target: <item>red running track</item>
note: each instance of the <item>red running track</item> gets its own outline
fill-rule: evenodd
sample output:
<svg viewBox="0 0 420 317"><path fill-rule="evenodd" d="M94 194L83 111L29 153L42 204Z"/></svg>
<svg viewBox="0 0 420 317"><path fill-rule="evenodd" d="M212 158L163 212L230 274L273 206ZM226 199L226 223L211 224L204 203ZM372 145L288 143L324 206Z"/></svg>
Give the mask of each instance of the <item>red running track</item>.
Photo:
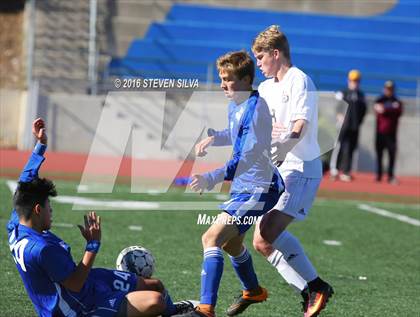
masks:
<svg viewBox="0 0 420 317"><path fill-rule="evenodd" d="M133 160L127 157L119 158L104 156L93 156L88 162L88 156L85 154L54 152L46 152L47 159L42 168L42 172L49 175L54 175L54 178L69 179L74 179L79 180L87 162L90 164L90 171L94 174L102 176L107 175L112 175L114 171L118 171L118 176L129 177L132 175L132 167ZM335 192L388 195L411 197L420 199L420 177L398 177L400 185L391 185L386 182L376 183L373 174L363 173L354 173L354 181L347 183L339 181L332 181L326 176L321 185L321 189L322 193ZM167 179L169 175L174 175L174 171L179 169L179 162L175 161L149 160L135 160L135 163L142 168L133 172L133 176L160 179ZM30 152L28 151L23 151L0 149L0 176L5 177L16 177L26 162ZM201 173L221 166L217 164L200 163L195 166L195 171ZM186 163L177 175L180 176L188 176L191 164Z"/></svg>

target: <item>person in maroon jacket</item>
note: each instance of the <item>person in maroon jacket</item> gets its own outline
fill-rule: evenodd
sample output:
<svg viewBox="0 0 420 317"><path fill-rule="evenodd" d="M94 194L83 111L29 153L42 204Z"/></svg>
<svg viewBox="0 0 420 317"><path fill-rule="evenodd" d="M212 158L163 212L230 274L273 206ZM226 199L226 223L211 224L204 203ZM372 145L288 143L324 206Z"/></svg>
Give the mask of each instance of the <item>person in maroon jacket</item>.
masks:
<svg viewBox="0 0 420 317"><path fill-rule="evenodd" d="M387 150L389 155L388 178L388 183L397 184L394 174L394 169L397 147L397 134L398 122L403 110L402 102L395 96L395 84L391 81L386 81L384 86L383 95L378 98L375 102L374 108L376 115L376 146L377 162L376 179L379 183L382 179L382 163L383 153L385 149Z"/></svg>

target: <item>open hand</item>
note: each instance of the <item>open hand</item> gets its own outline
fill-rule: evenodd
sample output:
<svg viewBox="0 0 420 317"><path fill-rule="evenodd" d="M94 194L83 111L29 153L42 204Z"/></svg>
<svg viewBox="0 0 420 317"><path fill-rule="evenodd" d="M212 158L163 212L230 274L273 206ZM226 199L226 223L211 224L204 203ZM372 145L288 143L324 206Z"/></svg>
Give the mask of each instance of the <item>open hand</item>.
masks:
<svg viewBox="0 0 420 317"><path fill-rule="evenodd" d="M206 149L213 144L214 140L214 137L212 136L204 139L197 144L196 144L195 148L195 152L196 156L201 157L205 156L207 153Z"/></svg>
<svg viewBox="0 0 420 317"><path fill-rule="evenodd" d="M86 215L84 215L84 227L80 225L78 225L78 229L79 228L82 235L86 240L86 241L90 241L94 240L99 241L101 240L101 232L100 217L96 215L94 211L90 212Z"/></svg>
<svg viewBox="0 0 420 317"><path fill-rule="evenodd" d="M37 119L33 121L32 128L32 132L38 141L43 144L47 145L47 136L46 132L45 123L43 119L41 118L37 118Z"/></svg>
<svg viewBox="0 0 420 317"><path fill-rule="evenodd" d="M201 175L197 174L193 174L195 175L192 175L192 180L190 186L193 191L202 193L208 186L207 180Z"/></svg>

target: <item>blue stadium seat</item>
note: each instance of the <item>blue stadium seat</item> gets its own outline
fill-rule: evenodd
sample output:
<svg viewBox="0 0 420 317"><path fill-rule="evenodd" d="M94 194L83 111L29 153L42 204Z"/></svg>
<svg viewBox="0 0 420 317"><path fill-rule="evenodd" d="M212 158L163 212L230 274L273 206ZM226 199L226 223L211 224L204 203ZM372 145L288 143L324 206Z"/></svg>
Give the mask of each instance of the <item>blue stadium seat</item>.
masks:
<svg viewBox="0 0 420 317"><path fill-rule="evenodd" d="M284 28L289 27L313 30L313 34L317 35L325 30L333 30L345 32L365 32L383 34L391 36L418 37L418 30L415 26L420 26L419 18L414 21L385 21L384 16L377 16L370 18L348 17L314 14L282 13L265 11L259 10L241 9L239 15L237 9L223 9L215 7L202 6L196 5L178 4L173 6L167 17L168 21L183 21L210 22L213 24L229 25L255 25L260 30L268 25L275 24L281 25Z"/></svg>
<svg viewBox="0 0 420 317"><path fill-rule="evenodd" d="M401 76L414 76L420 72L419 64L417 57L409 56L391 55L383 55L379 58L375 53L354 52L350 50L327 49L313 48L295 48L293 51L293 62L303 68L310 67L315 67L319 69L333 70L350 69L355 66L368 72L389 72ZM236 46L235 43L222 45L201 42L197 43L193 41L155 40L147 40L137 40L132 43L127 52L126 59L143 59L144 62L154 59L161 60L166 63L170 62L174 63L191 61L204 63L209 62L213 63L221 55L228 51L247 48L245 47Z"/></svg>
<svg viewBox="0 0 420 317"><path fill-rule="evenodd" d="M353 51L355 47L363 47L363 51L377 54L378 50L384 54L392 54L403 55L409 51L410 55L412 50L420 52L420 40L409 39L398 36L379 36L373 33L340 32L335 30L327 32L320 32L316 37L311 30L303 29L294 29L282 28L287 35L292 48L321 48L330 47L333 42L337 49ZM226 33L226 27L207 24L196 25L167 22L161 23L152 23L144 39L160 39L202 42L204 41L203 35L205 34L205 43L235 43L240 46L249 47L255 36L261 29L254 26L246 28L237 28L231 27Z"/></svg>
<svg viewBox="0 0 420 317"><path fill-rule="evenodd" d="M400 0L399 4L385 14L362 18L325 15L270 12L260 10L221 8L201 5L175 4L168 13L166 21L152 24L143 39L137 39L132 42L124 58L113 60L110 65L110 74L123 76L164 77L172 78L183 77L197 78L201 81L211 80L218 81L214 63L217 57L231 50L245 49L249 51L253 39L262 29L271 24L279 24L288 36L291 46L293 63L310 74L320 89L334 90L342 86L347 70L358 67L364 75L364 86L368 92L378 93L381 89L384 79L395 79L401 93L408 95L415 95L417 80L420 76L420 38L418 34L420 27L420 4L409 0ZM257 70L257 82L264 79ZM208 74L209 64L212 70Z"/></svg>

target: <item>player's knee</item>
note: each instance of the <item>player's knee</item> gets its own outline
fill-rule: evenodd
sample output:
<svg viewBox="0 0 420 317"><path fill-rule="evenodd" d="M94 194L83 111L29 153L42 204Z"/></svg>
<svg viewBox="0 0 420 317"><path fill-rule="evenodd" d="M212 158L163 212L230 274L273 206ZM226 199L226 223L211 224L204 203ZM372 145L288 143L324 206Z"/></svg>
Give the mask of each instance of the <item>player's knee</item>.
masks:
<svg viewBox="0 0 420 317"><path fill-rule="evenodd" d="M158 314L162 313L165 310L166 306L165 308L166 305L164 297L159 293L157 293L155 294L149 298L147 311L152 314Z"/></svg>
<svg viewBox="0 0 420 317"><path fill-rule="evenodd" d="M217 238L212 232L206 231L202 236L202 242L203 248L213 247L216 246Z"/></svg>
<svg viewBox="0 0 420 317"><path fill-rule="evenodd" d="M256 239L253 240L253 245L254 249L258 252L261 252L262 248L262 246L259 239L258 240Z"/></svg>
<svg viewBox="0 0 420 317"><path fill-rule="evenodd" d="M254 238L253 242L253 246L255 250L261 254L266 257L270 255L272 253L273 249L271 245L262 238Z"/></svg>
<svg viewBox="0 0 420 317"><path fill-rule="evenodd" d="M127 294L127 302L126 311L123 310L122 316L145 316L143 315L152 316L156 316L160 315L165 311L166 305L165 300L162 294L157 292L151 291L145 292L134 292Z"/></svg>

